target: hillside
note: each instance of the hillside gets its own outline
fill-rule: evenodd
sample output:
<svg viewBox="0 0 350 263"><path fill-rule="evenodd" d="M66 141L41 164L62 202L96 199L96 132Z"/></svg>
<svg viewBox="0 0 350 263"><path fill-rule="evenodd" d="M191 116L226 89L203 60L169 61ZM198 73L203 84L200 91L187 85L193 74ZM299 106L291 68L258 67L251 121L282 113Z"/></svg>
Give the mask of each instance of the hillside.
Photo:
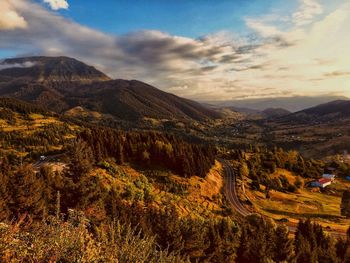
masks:
<svg viewBox="0 0 350 263"><path fill-rule="evenodd" d="M271 118L285 116L290 114L291 112L285 109L281 108L268 108L262 111L262 114L263 112L266 116L267 117Z"/></svg>
<svg viewBox="0 0 350 263"><path fill-rule="evenodd" d="M262 237L259 242L270 245L269 251L280 241L271 238L282 234L284 241L291 237L286 227L256 214L242 218L226 198L227 194L224 190L225 174L222 165L216 160L216 151L211 146L190 143L170 134L151 132L126 132L93 125L74 124L51 112L33 104L3 97L0 101L0 120L1 124L0 149L0 260L6 262L29 262L40 259L45 262L51 259L73 262L82 257L86 258L86 262L113 262L127 258L126 262L182 262L181 257L190 262L233 262L242 255L247 243L242 238L249 231ZM272 162L281 167L291 164L290 168L299 172L301 176L318 174L323 165L319 162L300 158L291 152L278 151L274 153L257 148L255 152L232 151L231 162L237 173L241 173L246 179L260 182L263 186L269 183L273 189L281 191L291 210L295 204L317 218L328 212L330 219L341 219L331 228L340 226L343 234L348 223L339 216L336 209L341 197L332 197L333 205L317 206L327 210L314 214L311 206L327 199L328 195L312 194L310 198L318 197L317 201L304 200L302 196L292 203L295 180L290 181L280 180L281 184L272 184L286 172L289 179L294 177L290 172L277 169L270 177L268 173L273 167ZM252 210L279 221L286 211L271 212L272 205L280 205L279 195L271 194L270 207L261 191L251 192L252 183L245 188L256 206ZM303 214L292 214L287 218L294 219L303 218ZM259 173L250 173L248 167L255 167ZM321 221L327 226L334 221ZM291 254L293 247L284 254ZM87 113L78 107L76 111ZM257 247L258 243L252 243L251 247ZM251 259L236 262L252 262ZM248 173L243 175L245 165ZM167 259L160 259L159 253ZM248 200L243 206L249 206Z"/></svg>
<svg viewBox="0 0 350 263"><path fill-rule="evenodd" d="M79 106L89 111L96 111L104 114L108 114L117 119L131 121L140 120L145 117L158 119L193 120L202 121L219 118L220 114L197 103L162 91L145 83L134 80L112 80L103 73L90 66L71 58L61 57L27 57L29 58L8 59L3 61L0 66L0 96L7 96L37 103L51 110L61 113Z"/></svg>
<svg viewBox="0 0 350 263"><path fill-rule="evenodd" d="M301 113L313 115L319 117L329 115L336 115L342 117L349 117L350 115L350 100L338 100L319 105L315 107L304 110L298 113Z"/></svg>
<svg viewBox="0 0 350 263"><path fill-rule="evenodd" d="M268 108L283 108L289 111L294 112L300 111L308 108L316 106L320 104L330 102L336 100L344 100L349 99L343 96L317 96L313 97L309 96L296 96L294 97L283 97L265 98L249 99L233 100L212 102L210 103L223 107L228 107L247 108L262 111Z"/></svg>

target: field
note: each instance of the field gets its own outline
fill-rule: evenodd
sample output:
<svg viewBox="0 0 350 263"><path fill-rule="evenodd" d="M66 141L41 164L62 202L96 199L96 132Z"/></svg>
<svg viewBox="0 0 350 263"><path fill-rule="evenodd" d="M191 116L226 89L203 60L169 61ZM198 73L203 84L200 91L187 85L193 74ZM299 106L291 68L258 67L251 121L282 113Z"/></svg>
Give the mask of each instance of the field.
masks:
<svg viewBox="0 0 350 263"><path fill-rule="evenodd" d="M281 192L272 190L270 191L271 199L265 199L264 186L261 186L261 191L254 191L248 190L247 193L248 198L252 201L255 209L262 214L277 220L284 218L288 219L291 225L296 224L300 218L309 218L319 223L331 231L334 230L344 232L349 228L350 220L349 220L340 215L340 211L341 193L346 187L350 187L350 183L338 178L325 192L321 192L318 188L314 189L303 187L295 193ZM294 182L296 177L291 173L280 168L277 173L286 175L290 183Z"/></svg>
<svg viewBox="0 0 350 263"><path fill-rule="evenodd" d="M54 116L45 116L41 114L32 113L30 114L20 114L15 112L11 112L11 118L0 118L0 131L1 135L0 144L1 151L10 152L15 156L21 156L25 158L38 157L36 156L44 153L60 151L66 142L68 140L75 137L76 132L80 129L78 126L65 123L56 117Z"/></svg>

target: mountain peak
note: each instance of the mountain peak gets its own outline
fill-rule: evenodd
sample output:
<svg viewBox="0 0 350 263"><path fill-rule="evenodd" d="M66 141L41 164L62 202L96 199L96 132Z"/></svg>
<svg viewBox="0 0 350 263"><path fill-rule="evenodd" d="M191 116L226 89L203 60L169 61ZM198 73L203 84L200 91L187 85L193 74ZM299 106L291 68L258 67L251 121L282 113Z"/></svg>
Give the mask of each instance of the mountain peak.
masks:
<svg viewBox="0 0 350 263"><path fill-rule="evenodd" d="M27 57L6 59L0 63L0 76L8 78L23 78L38 82L73 82L77 81L87 83L98 81L106 81L111 79L109 77L95 68L73 58L61 56L62 57L49 57L38 56L34 57Z"/></svg>

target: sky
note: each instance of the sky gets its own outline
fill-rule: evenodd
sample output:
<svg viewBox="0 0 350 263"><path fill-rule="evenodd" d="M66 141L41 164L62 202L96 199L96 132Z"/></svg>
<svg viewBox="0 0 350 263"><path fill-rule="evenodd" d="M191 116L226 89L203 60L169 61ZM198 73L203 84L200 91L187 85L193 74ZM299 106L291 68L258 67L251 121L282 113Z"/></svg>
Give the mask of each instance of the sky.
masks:
<svg viewBox="0 0 350 263"><path fill-rule="evenodd" d="M0 58L42 55L74 57L103 71L113 78L136 79L149 83L163 90L181 96L202 101L227 100L278 97L339 95L350 96L350 47L350 2L346 0L181 0L174 1L158 0L111 0L97 1L75 0L0 0Z"/></svg>

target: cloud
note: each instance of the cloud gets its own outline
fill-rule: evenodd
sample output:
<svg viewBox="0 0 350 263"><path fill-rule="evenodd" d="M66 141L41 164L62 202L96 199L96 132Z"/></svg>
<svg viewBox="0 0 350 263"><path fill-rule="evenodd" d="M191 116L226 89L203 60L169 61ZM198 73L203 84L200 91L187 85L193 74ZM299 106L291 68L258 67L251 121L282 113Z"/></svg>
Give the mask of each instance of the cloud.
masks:
<svg viewBox="0 0 350 263"><path fill-rule="evenodd" d="M298 0L301 4L300 8L293 14L293 20L294 22L297 26L301 26L312 23L314 17L323 13L323 7L319 4L317 0Z"/></svg>
<svg viewBox="0 0 350 263"><path fill-rule="evenodd" d="M2 0L0 3L0 13L1 11L0 20L0 31L3 30L11 30L19 28L25 28L27 27L27 23L23 17L16 11L14 7L9 0Z"/></svg>
<svg viewBox="0 0 350 263"><path fill-rule="evenodd" d="M246 18L245 21L247 26L255 31L260 35L263 37L267 37L280 36L282 33L277 27L263 23L261 20L249 18Z"/></svg>
<svg viewBox="0 0 350 263"><path fill-rule="evenodd" d="M257 34L247 37L226 31L222 31L195 39L187 37L178 36L154 30L147 30L120 35L110 35L79 24L45 8L33 1L25 0L11 0L11 10L22 15L27 24L25 29L18 28L1 32L0 49L13 49L19 54L30 55L71 56L94 66L115 78L136 79L147 82L157 87L184 97L200 100L228 100L238 98L301 95L319 95L329 93L330 87L336 87L345 91L350 89L350 82L347 75L338 73L350 72L348 60L350 56L350 36L348 32L350 21L350 5L345 4L305 26L295 23L296 15L291 14L282 17L268 14L264 17L245 18L246 25ZM303 1L297 12L316 14L315 10L306 12L309 1ZM304 17L311 21L310 15ZM303 16L298 15L300 22ZM333 72L333 76L325 76Z"/></svg>
<svg viewBox="0 0 350 263"><path fill-rule="evenodd" d="M350 77L350 71L346 72L347 71L335 71L331 72L324 74L325 77Z"/></svg>
<svg viewBox="0 0 350 263"><path fill-rule="evenodd" d="M50 5L51 9L55 10L64 9L68 9L69 7L69 5L67 1L65 0L43 0L45 4L46 3Z"/></svg>
<svg viewBox="0 0 350 263"><path fill-rule="evenodd" d="M0 62L0 71L5 69L14 68L27 68L35 66L36 64L32 62L28 61L29 62L19 63L12 63Z"/></svg>

